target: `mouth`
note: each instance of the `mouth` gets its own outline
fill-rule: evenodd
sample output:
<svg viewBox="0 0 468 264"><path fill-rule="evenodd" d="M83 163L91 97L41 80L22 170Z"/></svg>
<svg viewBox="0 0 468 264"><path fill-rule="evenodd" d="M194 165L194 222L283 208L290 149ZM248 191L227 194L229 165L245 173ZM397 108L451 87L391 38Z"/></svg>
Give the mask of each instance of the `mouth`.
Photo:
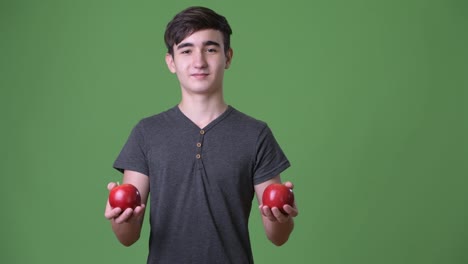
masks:
<svg viewBox="0 0 468 264"><path fill-rule="evenodd" d="M203 79L205 78L210 74L206 73L193 73L195 74L191 74L191 76L197 79Z"/></svg>

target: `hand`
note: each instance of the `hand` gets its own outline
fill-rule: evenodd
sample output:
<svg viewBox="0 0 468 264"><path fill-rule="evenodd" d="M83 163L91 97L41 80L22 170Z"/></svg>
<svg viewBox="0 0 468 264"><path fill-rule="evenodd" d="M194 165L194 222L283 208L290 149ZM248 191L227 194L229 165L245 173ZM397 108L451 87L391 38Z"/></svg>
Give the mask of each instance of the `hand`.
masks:
<svg viewBox="0 0 468 264"><path fill-rule="evenodd" d="M107 219L113 221L118 224L126 222L129 222L134 221L142 216L145 210L145 206L146 205L142 204L134 209L128 208L124 211L122 213L122 209L118 207L112 208L109 203L109 200L107 200L106 208L105 210L105 214L104 214ZM113 188L117 186L117 184L113 182L111 182L106 186L109 191L113 189Z"/></svg>
<svg viewBox="0 0 468 264"><path fill-rule="evenodd" d="M283 209L286 213L287 214L282 213L277 207L269 208L269 207L262 204L259 207L261 214L271 221L274 222L284 223L289 221L292 218L297 216L298 214L298 210L296 206L296 203L294 201L293 206L287 205L283 205ZM285 182L284 185L292 190L295 186L290 182Z"/></svg>

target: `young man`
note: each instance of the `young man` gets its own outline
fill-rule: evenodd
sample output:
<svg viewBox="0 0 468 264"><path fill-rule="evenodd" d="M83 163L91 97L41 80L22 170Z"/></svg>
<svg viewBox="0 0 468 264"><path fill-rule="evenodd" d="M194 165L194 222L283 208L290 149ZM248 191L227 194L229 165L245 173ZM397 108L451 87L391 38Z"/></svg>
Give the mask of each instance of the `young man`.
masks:
<svg viewBox="0 0 468 264"><path fill-rule="evenodd" d="M276 245L282 245L287 241L294 225L293 219L298 213L296 206L284 205L285 215L278 209L261 205L263 191L269 184L281 182L279 174L291 165L276 141L267 125L240 112L225 103L223 96L223 77L225 69L229 68L234 53L230 46L231 28L224 17L207 8L191 7L177 14L166 27L165 40L168 50L166 61L169 70L177 75L181 90L181 100L178 105L162 113L143 119L136 125L113 166L123 173L123 183L131 183L139 189L142 197L141 206L123 211L119 208L111 208L107 201L105 216L110 220L114 233L122 244L129 246L139 239L148 198L150 203L150 235L148 263L253 263L253 259L248 229L248 222L254 193L258 199L260 212L267 237ZM108 189L115 187L116 183L109 183ZM291 183L287 181L286 186L293 188Z"/></svg>

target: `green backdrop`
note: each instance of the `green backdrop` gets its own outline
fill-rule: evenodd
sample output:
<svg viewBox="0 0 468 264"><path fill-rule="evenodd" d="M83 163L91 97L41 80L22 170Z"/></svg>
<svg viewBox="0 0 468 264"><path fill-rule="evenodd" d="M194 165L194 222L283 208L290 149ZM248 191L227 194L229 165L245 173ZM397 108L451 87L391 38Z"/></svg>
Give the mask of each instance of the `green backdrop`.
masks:
<svg viewBox="0 0 468 264"><path fill-rule="evenodd" d="M233 28L234 62L226 74L225 87L226 102L247 113L268 122L293 165L283 175L283 179L293 181L300 215L296 220L296 228L288 243L282 247L275 247L265 239L255 205L251 220L251 235L256 263L374 264L379 263L468 263L468 173L468 108L468 3L462 0L354 1L325 0L297 1L176 1L164 3L160 1L4 1L0 2L0 42L1 186L0 263L146 263L148 224L141 240L129 249L118 244L104 215L107 182L120 180L120 174L110 167L132 128L140 118L168 109L178 103L179 91L175 77L165 68L164 27L176 12L190 5L206 5L225 15Z"/></svg>

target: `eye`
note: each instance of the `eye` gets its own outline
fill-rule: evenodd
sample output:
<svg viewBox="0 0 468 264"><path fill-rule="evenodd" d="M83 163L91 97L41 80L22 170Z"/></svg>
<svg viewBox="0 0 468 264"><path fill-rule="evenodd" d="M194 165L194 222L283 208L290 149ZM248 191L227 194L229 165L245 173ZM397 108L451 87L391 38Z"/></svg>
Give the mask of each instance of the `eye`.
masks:
<svg viewBox="0 0 468 264"><path fill-rule="evenodd" d="M181 54L190 54L191 52L191 50L189 49L185 49L187 50L183 50L182 49Z"/></svg>
<svg viewBox="0 0 468 264"><path fill-rule="evenodd" d="M218 50L215 48L208 48L207 51L209 53L216 53Z"/></svg>

